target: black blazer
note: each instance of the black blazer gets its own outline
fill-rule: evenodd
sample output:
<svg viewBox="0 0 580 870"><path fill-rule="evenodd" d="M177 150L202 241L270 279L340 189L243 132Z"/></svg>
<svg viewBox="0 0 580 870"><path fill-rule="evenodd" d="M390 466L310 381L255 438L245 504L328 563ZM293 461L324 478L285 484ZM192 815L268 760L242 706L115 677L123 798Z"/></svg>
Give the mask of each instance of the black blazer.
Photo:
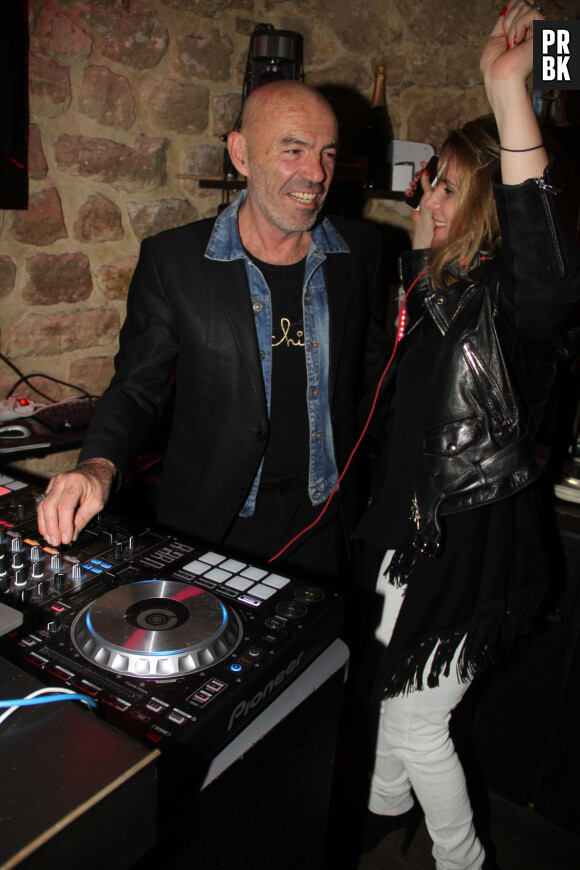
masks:
<svg viewBox="0 0 580 870"><path fill-rule="evenodd" d="M244 503L267 445L269 425L255 326L244 261L218 262L204 257L215 219L207 219L161 233L144 241L128 295L126 319L120 334L120 348L115 360L116 374L97 406L79 458L107 457L123 472L164 407L173 371L175 375L175 406L161 486L159 521L210 542L218 543ZM328 254L324 266L330 320L331 410L336 456L340 472L358 436L357 408L368 385L373 382L385 354L384 312L386 300L380 238L375 228L333 217L332 222L348 244L351 252Z"/></svg>

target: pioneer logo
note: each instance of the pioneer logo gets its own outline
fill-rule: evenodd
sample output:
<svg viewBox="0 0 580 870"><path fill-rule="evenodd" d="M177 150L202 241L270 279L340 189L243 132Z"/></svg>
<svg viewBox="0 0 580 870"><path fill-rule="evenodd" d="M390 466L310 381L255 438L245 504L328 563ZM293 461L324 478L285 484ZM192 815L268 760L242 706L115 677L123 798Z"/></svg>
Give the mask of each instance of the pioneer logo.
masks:
<svg viewBox="0 0 580 870"><path fill-rule="evenodd" d="M274 688L280 686L286 679L298 666L304 654L302 651L295 660L293 660L258 692L248 701L243 700L238 703L231 714L227 730L229 731L237 720L245 717L258 706L273 692Z"/></svg>

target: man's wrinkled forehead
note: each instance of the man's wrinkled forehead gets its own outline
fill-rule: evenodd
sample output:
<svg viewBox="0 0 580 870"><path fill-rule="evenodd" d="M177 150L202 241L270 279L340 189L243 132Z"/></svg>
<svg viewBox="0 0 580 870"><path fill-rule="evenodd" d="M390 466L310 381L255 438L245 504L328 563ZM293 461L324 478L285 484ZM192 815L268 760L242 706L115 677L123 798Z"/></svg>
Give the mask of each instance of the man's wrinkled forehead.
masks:
<svg viewBox="0 0 580 870"><path fill-rule="evenodd" d="M332 125L337 129L336 117L330 105L322 95L302 83L291 80L285 80L264 85L251 93L244 107L241 129L245 135L251 135L256 127L262 134L266 128L282 126L289 130L292 126L299 126L302 122L316 118L323 125Z"/></svg>

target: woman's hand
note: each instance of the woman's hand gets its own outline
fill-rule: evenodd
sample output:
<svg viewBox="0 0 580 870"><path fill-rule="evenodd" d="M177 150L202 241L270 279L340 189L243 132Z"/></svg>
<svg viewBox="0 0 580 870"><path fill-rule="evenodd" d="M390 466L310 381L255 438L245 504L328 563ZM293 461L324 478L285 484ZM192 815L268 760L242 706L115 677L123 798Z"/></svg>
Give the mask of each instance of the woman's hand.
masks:
<svg viewBox="0 0 580 870"><path fill-rule="evenodd" d="M527 86L527 79L533 68L533 21L544 20L544 15L524 0L509 0L496 22L484 46L480 61L480 68L483 73L487 96L496 119L502 148L501 157L502 182L511 185L519 184L529 178L541 176L547 163L547 154L542 145L542 135L532 105Z"/></svg>
<svg viewBox="0 0 580 870"><path fill-rule="evenodd" d="M412 244L413 249L421 249L430 247L432 241L435 225L431 213L420 204L416 209L413 209L411 215L414 226ZM429 179L429 174L425 169L426 163L421 161L422 170L416 174L417 180L412 182L410 188L405 191L407 197L416 189L418 184L421 185L423 192L421 200L422 203L426 193L432 189Z"/></svg>
<svg viewBox="0 0 580 870"><path fill-rule="evenodd" d="M496 22L484 47L480 62L480 67L487 85L493 81L504 82L516 79L524 84L533 67L533 20L544 20L544 15L524 0L509 0Z"/></svg>

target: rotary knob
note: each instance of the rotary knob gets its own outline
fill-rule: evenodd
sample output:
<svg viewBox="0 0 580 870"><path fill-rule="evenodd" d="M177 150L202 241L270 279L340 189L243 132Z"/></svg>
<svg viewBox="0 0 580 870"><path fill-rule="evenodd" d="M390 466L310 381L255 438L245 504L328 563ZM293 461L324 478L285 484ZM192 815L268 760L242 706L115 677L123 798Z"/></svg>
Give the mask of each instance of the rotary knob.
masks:
<svg viewBox="0 0 580 870"><path fill-rule="evenodd" d="M53 572L58 572L62 571L64 564L62 557L59 553L57 553L51 556L50 567Z"/></svg>
<svg viewBox="0 0 580 870"><path fill-rule="evenodd" d="M54 589L57 591L61 591L64 585L65 575L63 572L58 572L53 576L53 581Z"/></svg>
<svg viewBox="0 0 580 870"><path fill-rule="evenodd" d="M24 564L22 552L18 551L14 551L12 558L12 568L16 571L23 568Z"/></svg>
<svg viewBox="0 0 580 870"><path fill-rule="evenodd" d="M32 563L32 570L31 574L32 578L37 580L42 578L44 575L44 566L42 560Z"/></svg>
<svg viewBox="0 0 580 870"><path fill-rule="evenodd" d="M71 580L76 584L80 584L85 577L85 574L81 563L76 563L72 566L71 575Z"/></svg>
<svg viewBox="0 0 580 870"><path fill-rule="evenodd" d="M12 553L21 553L24 549L22 538L20 535L15 535L12 539L10 549Z"/></svg>
<svg viewBox="0 0 580 870"><path fill-rule="evenodd" d="M14 587L24 587L26 584L26 571L22 568L17 568L14 572L13 577Z"/></svg>

